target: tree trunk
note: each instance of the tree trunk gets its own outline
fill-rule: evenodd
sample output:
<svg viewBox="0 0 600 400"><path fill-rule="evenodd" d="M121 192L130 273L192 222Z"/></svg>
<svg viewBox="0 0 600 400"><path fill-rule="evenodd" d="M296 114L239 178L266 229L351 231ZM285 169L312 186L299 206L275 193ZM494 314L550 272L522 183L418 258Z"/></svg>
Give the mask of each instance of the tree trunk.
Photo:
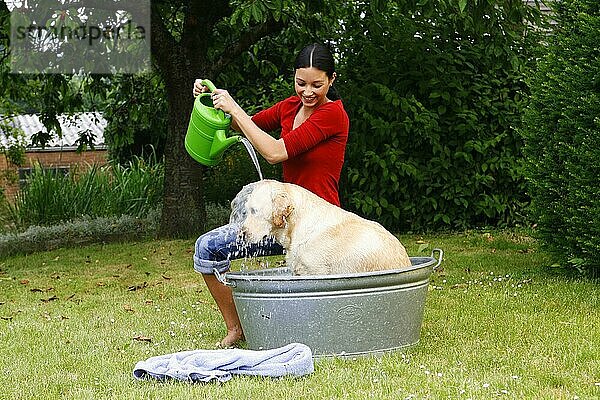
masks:
<svg viewBox="0 0 600 400"><path fill-rule="evenodd" d="M193 51L192 45L189 50L176 40L169 32L161 16L160 2L152 2L152 39L151 43L153 58L165 83L168 103L168 133L164 151L165 175L162 216L158 235L167 238L188 238L196 236L204 232L206 213L202 181L203 167L188 155L184 143L188 124L193 105L192 89L194 80L200 72L206 70L200 61L204 55ZM166 110L157 110L158 113Z"/></svg>
<svg viewBox="0 0 600 400"><path fill-rule="evenodd" d="M169 130L165 150L165 175L163 208L160 229L160 236L185 238L196 236L204 232L206 213L202 182L203 167L191 158L184 147L184 140L193 104L192 87L194 79L192 72L184 63L176 63L171 70L172 74L167 86Z"/></svg>

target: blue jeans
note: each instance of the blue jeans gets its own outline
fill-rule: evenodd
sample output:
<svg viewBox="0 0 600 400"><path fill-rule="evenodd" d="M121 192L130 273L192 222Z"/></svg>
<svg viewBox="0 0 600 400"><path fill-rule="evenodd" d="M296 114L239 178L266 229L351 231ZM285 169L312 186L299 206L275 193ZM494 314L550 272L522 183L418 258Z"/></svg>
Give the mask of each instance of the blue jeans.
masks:
<svg viewBox="0 0 600 400"><path fill-rule="evenodd" d="M230 266L230 261L246 257L260 256L279 255L284 253L283 247L272 238L268 238L258 243L249 244L238 241L238 225L229 224L217 228L202 235L198 238L195 245L194 264L194 268L198 273L207 274L213 274L213 269L217 269L221 273L228 271Z"/></svg>

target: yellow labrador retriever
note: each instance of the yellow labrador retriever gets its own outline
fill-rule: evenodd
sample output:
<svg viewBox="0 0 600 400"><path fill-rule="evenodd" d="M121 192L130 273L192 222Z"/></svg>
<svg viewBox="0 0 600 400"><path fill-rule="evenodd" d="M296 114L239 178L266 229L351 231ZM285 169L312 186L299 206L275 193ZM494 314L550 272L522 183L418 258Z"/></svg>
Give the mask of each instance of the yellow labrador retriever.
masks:
<svg viewBox="0 0 600 400"><path fill-rule="evenodd" d="M232 202L231 222L240 224L240 235L243 241L251 243L258 242L269 236L273 237L286 249L286 264L295 275L310 275L341 274L394 269L410 266L410 260L404 247L397 238L378 223L367 220L331 204L309 191L297 185L270 180L262 180L245 186Z"/></svg>

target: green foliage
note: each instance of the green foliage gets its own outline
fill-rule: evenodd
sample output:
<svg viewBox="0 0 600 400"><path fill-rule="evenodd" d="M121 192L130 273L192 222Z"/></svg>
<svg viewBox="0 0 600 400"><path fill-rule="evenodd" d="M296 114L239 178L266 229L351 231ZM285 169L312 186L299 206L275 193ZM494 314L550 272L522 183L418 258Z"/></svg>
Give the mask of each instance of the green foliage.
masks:
<svg viewBox="0 0 600 400"><path fill-rule="evenodd" d="M127 240L133 240L155 236L160 218L160 213L156 210L151 210L144 215L137 217L127 215L91 218L87 217L72 221L60 223L50 226L31 226L23 232L15 233L7 233L0 236L0 257L6 257L18 254L27 254L59 248L81 246L86 244L111 242Z"/></svg>
<svg viewBox="0 0 600 400"><path fill-rule="evenodd" d="M135 157L155 157L162 158L167 134L167 101L163 82L157 74L153 73L132 75L117 75L107 79L110 85L107 92L105 105L103 109L104 116L108 122L104 135L108 144L111 158L120 163L125 163Z"/></svg>
<svg viewBox="0 0 600 400"><path fill-rule="evenodd" d="M79 247L85 245L96 243L103 243L129 241L156 237L161 216L157 208L137 217L129 215L111 216L91 218L86 216L67 222L63 222L48 226L40 226L34 225L21 232L5 232L0 235L0 259L18 254L29 254L61 248ZM209 203L207 207L207 229L212 229L225 224L229 221L230 207ZM2 211L7 205L1 204Z"/></svg>
<svg viewBox="0 0 600 400"><path fill-rule="evenodd" d="M246 149L243 145L240 144L229 149L225 154L222 161L217 165L207 169L203 177L205 200L210 203L214 203L229 207L229 204L242 187L248 183L259 180L259 175ZM281 165L269 165L261 156L257 154L261 170L264 178L281 180Z"/></svg>
<svg viewBox="0 0 600 400"><path fill-rule="evenodd" d="M26 227L32 225L49 225L84 217L119 216L124 214L139 217L159 207L162 195L164 168L162 163L148 163L137 157L126 167L116 164L106 167L93 166L89 169L79 174L75 171L66 175L58 174L54 171L37 165L29 178L25 187L19 192L11 209L13 223L18 227Z"/></svg>
<svg viewBox="0 0 600 400"><path fill-rule="evenodd" d="M526 139L527 175L530 183L533 215L539 226L539 236L561 265L570 265L576 268L600 271L597 254L600 250L600 147L600 53L598 49L598 33L600 29L600 7L597 1L587 0L572 0L555 4L557 26L548 38L548 45L531 80L532 101L525 114L525 125L523 132Z"/></svg>
<svg viewBox="0 0 600 400"><path fill-rule="evenodd" d="M418 5L408 1L401 4L380 2L381 9L373 11L368 4L354 3L354 13L348 13L346 40L341 42L344 65L340 75L344 82L345 104L351 118L351 130L347 154L348 180L345 197L355 210L395 230L424 230L438 228L465 228L470 226L515 224L523 221L523 210L528 201L520 162L522 141L515 129L525 104L523 75L527 70L528 45L527 20L534 19L535 14L519 2L490 1L461 3L458 10L456 2L422 2Z"/></svg>
<svg viewBox="0 0 600 400"><path fill-rule="evenodd" d="M13 167L22 165L25 160L25 145L26 145L23 132L19 129L12 126L4 121L0 120L0 152L4 155L6 166L0 173L0 183L3 187L0 187L0 197L4 196L5 190L4 183L13 184L18 180L18 175L16 171Z"/></svg>

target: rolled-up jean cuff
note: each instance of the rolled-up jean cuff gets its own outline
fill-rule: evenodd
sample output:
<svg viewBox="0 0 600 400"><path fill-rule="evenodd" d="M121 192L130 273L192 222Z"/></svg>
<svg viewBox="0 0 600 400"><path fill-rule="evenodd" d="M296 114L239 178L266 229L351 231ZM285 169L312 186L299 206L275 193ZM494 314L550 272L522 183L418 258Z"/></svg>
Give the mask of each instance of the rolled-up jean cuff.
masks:
<svg viewBox="0 0 600 400"><path fill-rule="evenodd" d="M194 270L199 273L213 275L213 269L217 269L218 273L224 273L230 270L230 261L228 260L219 261L201 260L194 256Z"/></svg>

